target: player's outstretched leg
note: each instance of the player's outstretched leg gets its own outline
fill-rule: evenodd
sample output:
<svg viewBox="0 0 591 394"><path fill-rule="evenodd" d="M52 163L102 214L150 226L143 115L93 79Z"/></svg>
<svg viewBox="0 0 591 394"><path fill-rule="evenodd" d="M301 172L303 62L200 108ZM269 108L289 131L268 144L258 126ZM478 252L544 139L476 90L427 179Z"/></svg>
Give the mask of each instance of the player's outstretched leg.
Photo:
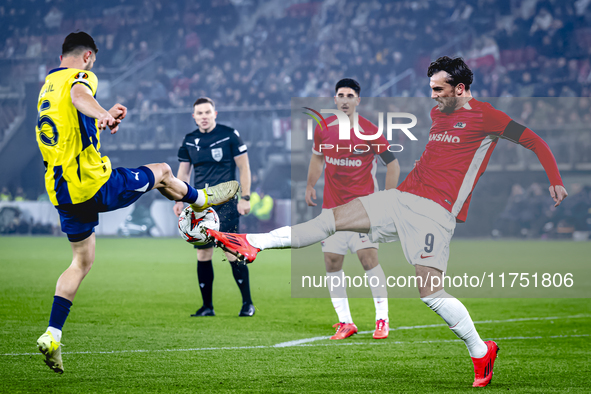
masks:
<svg viewBox="0 0 591 394"><path fill-rule="evenodd" d="M212 206L220 205L227 202L233 198L239 190L241 185L236 181L228 181L213 186L209 186L203 189L202 190L205 196L205 203L200 205L196 204L190 204L194 211L202 211Z"/></svg>
<svg viewBox="0 0 591 394"><path fill-rule="evenodd" d="M470 355L474 364L475 374L475 379L473 383L473 387L484 387L492 380L494 361L496 359L498 351L498 346L493 341L483 342L475 328L474 324L465 306L457 299L449 294L441 287L431 289L427 278L436 276L441 277L443 273L436 268L415 265L416 274L423 279L419 288L421 300L443 319L458 338L462 339L467 347Z"/></svg>
<svg viewBox="0 0 591 394"><path fill-rule="evenodd" d="M293 226L285 226L267 233L259 234L229 234L207 229L208 235L215 239L220 247L242 259L253 262L259 251L267 249L302 248L324 240L337 231L351 231L363 233L368 233L370 228L370 221L365 209L358 198L344 205L324 211L318 216L310 221Z"/></svg>
<svg viewBox="0 0 591 394"><path fill-rule="evenodd" d="M38 350L45 356L45 362L54 372L61 373L64 371L61 354L61 345L62 329L69 314L72 302L82 281L91 269L94 260L95 252L95 236L93 232L89 237L81 241L75 242L71 242L73 253L73 259L71 264L58 279L47 331L38 338L37 343Z"/></svg>
<svg viewBox="0 0 591 394"><path fill-rule="evenodd" d="M231 181L208 187L199 190L195 189L187 183L180 180L174 176L169 165L165 163L159 163L155 164L149 164L145 166L151 170L154 176L154 184L153 188L157 189L161 194L170 200L188 202L194 211L202 211L212 206L222 204L233 198L240 188L238 181Z"/></svg>

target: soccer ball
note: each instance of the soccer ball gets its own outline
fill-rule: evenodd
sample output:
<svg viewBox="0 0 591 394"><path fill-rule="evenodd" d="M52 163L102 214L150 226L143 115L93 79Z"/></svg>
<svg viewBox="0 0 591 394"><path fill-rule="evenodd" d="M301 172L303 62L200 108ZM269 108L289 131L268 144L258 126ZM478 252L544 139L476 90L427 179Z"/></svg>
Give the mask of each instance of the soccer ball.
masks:
<svg viewBox="0 0 591 394"><path fill-rule="evenodd" d="M196 212L188 205L179 216L178 223L178 229L183 239L194 245L203 245L209 243L210 239L206 233L207 229L219 230L220 223L219 218L214 209L210 207L201 212Z"/></svg>

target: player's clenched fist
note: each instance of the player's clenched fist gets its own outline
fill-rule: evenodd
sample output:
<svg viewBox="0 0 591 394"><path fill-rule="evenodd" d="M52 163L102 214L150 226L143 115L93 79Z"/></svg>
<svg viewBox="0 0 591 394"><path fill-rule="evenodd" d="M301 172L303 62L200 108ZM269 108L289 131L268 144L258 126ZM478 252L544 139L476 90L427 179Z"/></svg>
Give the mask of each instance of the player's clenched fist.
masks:
<svg viewBox="0 0 591 394"><path fill-rule="evenodd" d="M121 122L126 116L127 112L127 108L117 102L108 112L114 120L114 122L108 122L107 124L111 131L111 134L115 134L118 130L118 127ZM100 121L99 123L99 129L100 127Z"/></svg>
<svg viewBox="0 0 591 394"><path fill-rule="evenodd" d="M97 118L98 128L100 130L105 130L108 126L111 130L112 134L117 131L118 125L120 122L120 120L116 120L110 113L111 112L104 112Z"/></svg>
<svg viewBox="0 0 591 394"><path fill-rule="evenodd" d="M115 119L122 121L126 116L127 112L127 108L121 104L117 103L109 110L109 112L113 117Z"/></svg>

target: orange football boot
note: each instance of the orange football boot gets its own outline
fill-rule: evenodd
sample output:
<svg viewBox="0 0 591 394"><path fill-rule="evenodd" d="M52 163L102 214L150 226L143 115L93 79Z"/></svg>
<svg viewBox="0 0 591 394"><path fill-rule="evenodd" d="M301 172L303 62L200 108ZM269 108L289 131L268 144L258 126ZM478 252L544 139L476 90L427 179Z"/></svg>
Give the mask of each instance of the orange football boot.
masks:
<svg viewBox="0 0 591 394"><path fill-rule="evenodd" d="M338 323L334 325L333 324L333 328L337 328L336 330L336 334L329 338L332 340L339 340L347 338L357 333L358 331L357 327L352 323Z"/></svg>
<svg viewBox="0 0 591 394"><path fill-rule="evenodd" d="M493 368L495 360L497 357L499 349L498 345L493 341L486 341L485 343L488 349L487 353L484 357L480 358L472 358L474 366L475 374L475 379L473 383L473 387L484 387L488 385L492 379L493 375Z"/></svg>
<svg viewBox="0 0 591 394"><path fill-rule="evenodd" d="M217 244L224 250L238 257L239 260L246 260L247 263L251 263L255 260L260 249L252 246L246 238L246 234L238 234L226 233L208 229L207 234L216 240Z"/></svg>
<svg viewBox="0 0 591 394"><path fill-rule="evenodd" d="M385 339L388 337L389 333L389 323L385 321L387 320L381 319L376 322L376 328L374 333L373 336L374 339Z"/></svg>

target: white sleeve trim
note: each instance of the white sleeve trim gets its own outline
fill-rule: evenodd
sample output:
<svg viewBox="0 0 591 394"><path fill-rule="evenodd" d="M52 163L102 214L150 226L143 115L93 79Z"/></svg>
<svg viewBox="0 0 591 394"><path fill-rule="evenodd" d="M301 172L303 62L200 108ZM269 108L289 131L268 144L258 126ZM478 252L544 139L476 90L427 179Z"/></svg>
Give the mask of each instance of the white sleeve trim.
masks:
<svg viewBox="0 0 591 394"><path fill-rule="evenodd" d="M87 80L83 79L75 79L72 84L71 87L72 89L74 85L78 83L82 83L90 89L92 94L94 94L94 92L91 86Z"/></svg>
<svg viewBox="0 0 591 394"><path fill-rule="evenodd" d="M81 79L75 79L72 84L72 86L77 83L83 83L87 86L92 89L88 81L84 79L80 78Z"/></svg>
<svg viewBox="0 0 591 394"><path fill-rule="evenodd" d="M242 145L237 149L241 152L245 152L247 150L247 146L246 145Z"/></svg>
<svg viewBox="0 0 591 394"><path fill-rule="evenodd" d="M316 151L313 147L312 150L313 154L321 156L323 156L323 153Z"/></svg>

